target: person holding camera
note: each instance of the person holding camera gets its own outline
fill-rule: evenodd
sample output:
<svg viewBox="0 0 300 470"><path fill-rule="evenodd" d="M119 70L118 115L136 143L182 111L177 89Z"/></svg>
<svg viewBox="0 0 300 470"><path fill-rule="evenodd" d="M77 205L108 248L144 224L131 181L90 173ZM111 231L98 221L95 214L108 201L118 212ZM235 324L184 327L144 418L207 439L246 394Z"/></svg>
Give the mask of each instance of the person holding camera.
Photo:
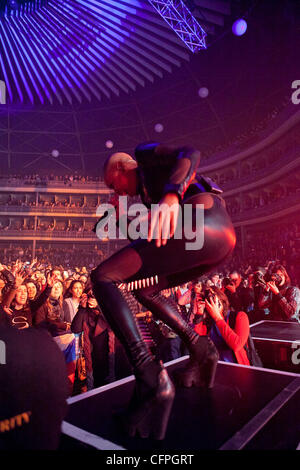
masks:
<svg viewBox="0 0 300 470"><path fill-rule="evenodd" d="M269 308L270 312L270 319L276 321L296 321L300 323L300 318L299 314L300 308L300 289L297 287L291 286L290 278L284 266L280 264L273 266L270 276L267 272L266 278L263 282L264 289L259 298L258 304L260 309Z"/></svg>
<svg viewBox="0 0 300 470"><path fill-rule="evenodd" d="M241 364L246 365L251 365L246 350L250 332L248 315L244 311L235 312L231 310L226 294L213 285L204 292L203 297L205 304L205 313L207 317L206 322L209 336L214 343L218 351L221 361Z"/></svg>
<svg viewBox="0 0 300 470"><path fill-rule="evenodd" d="M115 338L106 321L99 307L91 289L87 288L81 298L78 310L72 321L71 330L74 334L78 334L83 333L83 355L85 360L86 378L87 389L90 390L107 382L113 381L115 372L114 367L115 345Z"/></svg>
<svg viewBox="0 0 300 470"><path fill-rule="evenodd" d="M178 298L178 302L179 306L190 305L188 313L188 322L193 323L195 331L201 336L207 334L207 327L204 320L205 320L204 309L205 306L203 298L203 286L201 281L196 280L190 283L187 291L182 295Z"/></svg>

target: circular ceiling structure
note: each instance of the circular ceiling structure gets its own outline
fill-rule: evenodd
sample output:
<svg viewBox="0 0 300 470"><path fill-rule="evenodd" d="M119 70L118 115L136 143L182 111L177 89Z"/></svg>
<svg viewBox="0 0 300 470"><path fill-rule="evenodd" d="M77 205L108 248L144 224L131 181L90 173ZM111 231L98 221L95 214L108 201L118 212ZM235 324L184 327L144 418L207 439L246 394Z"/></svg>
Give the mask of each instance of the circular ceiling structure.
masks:
<svg viewBox="0 0 300 470"><path fill-rule="evenodd" d="M0 59L0 78L6 85L6 103L11 104L69 104L99 101L133 91L171 72L189 59L192 55L187 46L188 42L180 34L181 25L173 19L166 20L167 15L160 14L158 4L170 4L170 2L157 2L149 0L7 0L1 2L0 33L2 52ZM184 17L188 30L200 22L204 29L207 41L221 31L231 12L231 0L206 2L205 8L199 8L199 2L187 0L179 0L178 4L188 12L188 18ZM181 19L182 12L176 10Z"/></svg>
<svg viewBox="0 0 300 470"><path fill-rule="evenodd" d="M40 9L46 6L49 0L0 0L0 16L11 17L11 16L20 17L24 15L27 15Z"/></svg>

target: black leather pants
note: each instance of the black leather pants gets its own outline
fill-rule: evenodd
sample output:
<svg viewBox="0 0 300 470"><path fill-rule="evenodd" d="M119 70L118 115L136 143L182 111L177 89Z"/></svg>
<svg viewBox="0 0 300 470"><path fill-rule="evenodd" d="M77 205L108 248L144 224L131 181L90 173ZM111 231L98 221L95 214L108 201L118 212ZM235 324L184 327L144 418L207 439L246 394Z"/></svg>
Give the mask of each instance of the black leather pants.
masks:
<svg viewBox="0 0 300 470"><path fill-rule="evenodd" d="M160 295L160 290L179 285L199 277L221 263L233 251L235 244L235 233L230 219L221 198L213 194L203 193L194 196L186 202L194 205L199 204L204 204L204 243L202 248L198 250L186 250L186 239L170 239L165 246L157 248L154 241L150 242L140 239L121 250L99 265L93 272L91 276L95 295L103 313L115 334L123 345L134 368L138 367L144 363L152 360L149 352L141 337L135 318L116 283L126 283L151 277L158 276L157 284L136 291L136 296L140 302L156 316L178 334L188 346L197 340L198 335L188 325L182 317L175 302Z"/></svg>

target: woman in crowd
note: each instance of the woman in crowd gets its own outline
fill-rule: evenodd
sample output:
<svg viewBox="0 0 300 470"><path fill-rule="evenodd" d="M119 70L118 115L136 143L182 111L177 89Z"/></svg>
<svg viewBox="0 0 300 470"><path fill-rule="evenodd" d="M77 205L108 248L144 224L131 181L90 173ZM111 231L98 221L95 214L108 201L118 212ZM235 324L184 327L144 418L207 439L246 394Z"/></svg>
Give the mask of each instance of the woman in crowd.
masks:
<svg viewBox="0 0 300 470"><path fill-rule="evenodd" d="M295 286L291 286L291 280L285 268L282 264L277 264L270 270L269 279L260 295L258 303L260 309L269 308L271 313L270 316L272 320L279 321L291 321L300 322L300 289Z"/></svg>
<svg viewBox="0 0 300 470"><path fill-rule="evenodd" d="M24 283L25 283L27 289L29 306L32 313L33 317L38 309L46 300L49 296L51 292L51 288L48 281L48 283L42 286L42 290L41 291L38 282L31 278L26 278ZM49 275L48 280L49 282Z"/></svg>
<svg viewBox="0 0 300 470"><path fill-rule="evenodd" d="M76 362L76 356L75 337L70 328L70 323L66 321L64 311L62 306L63 302L63 283L57 279L49 278L52 279L52 283L50 295L47 299L37 311L35 317L34 322L37 327L47 329L63 353L67 364L68 376L70 387L70 395L72 392L75 378Z"/></svg>
<svg viewBox="0 0 300 470"><path fill-rule="evenodd" d="M212 286L207 289L204 294L205 304L205 310L210 316L212 323L209 333L210 338L212 339L218 350L221 361L236 363L246 365L250 365L246 350L250 330L248 317L246 313L241 311L237 313L230 310L227 296L218 288Z"/></svg>
<svg viewBox="0 0 300 470"><path fill-rule="evenodd" d="M79 307L84 288L84 286L81 281L77 280L73 280L64 296L65 298L63 302L64 317L68 323L71 323L77 312Z"/></svg>

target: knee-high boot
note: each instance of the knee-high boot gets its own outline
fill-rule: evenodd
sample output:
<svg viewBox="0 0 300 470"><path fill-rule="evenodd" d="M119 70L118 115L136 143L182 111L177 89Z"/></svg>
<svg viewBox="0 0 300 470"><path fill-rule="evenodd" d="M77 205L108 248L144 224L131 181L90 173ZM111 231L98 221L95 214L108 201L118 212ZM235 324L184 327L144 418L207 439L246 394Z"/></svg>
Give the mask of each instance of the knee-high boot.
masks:
<svg viewBox="0 0 300 470"><path fill-rule="evenodd" d="M139 291L136 295L137 299L150 310L158 318L167 325L185 342L190 354L190 358L187 365L182 373L177 375L181 384L187 387L194 385L199 386L203 385L209 388L213 387L217 365L219 357L217 350L214 344L208 336L199 336L187 323L180 314L175 301L160 294L159 291L150 288Z"/></svg>
<svg viewBox="0 0 300 470"><path fill-rule="evenodd" d="M151 435L158 440L164 438L171 409L175 393L174 387L162 363L157 362L151 354L142 338L134 316L130 309L121 292L113 282L102 281L92 276L94 294L103 313L111 328L124 347L133 368L136 379L135 390L127 412L124 417L123 423L126 427L128 433L133 437L137 432L142 437L147 437Z"/></svg>

